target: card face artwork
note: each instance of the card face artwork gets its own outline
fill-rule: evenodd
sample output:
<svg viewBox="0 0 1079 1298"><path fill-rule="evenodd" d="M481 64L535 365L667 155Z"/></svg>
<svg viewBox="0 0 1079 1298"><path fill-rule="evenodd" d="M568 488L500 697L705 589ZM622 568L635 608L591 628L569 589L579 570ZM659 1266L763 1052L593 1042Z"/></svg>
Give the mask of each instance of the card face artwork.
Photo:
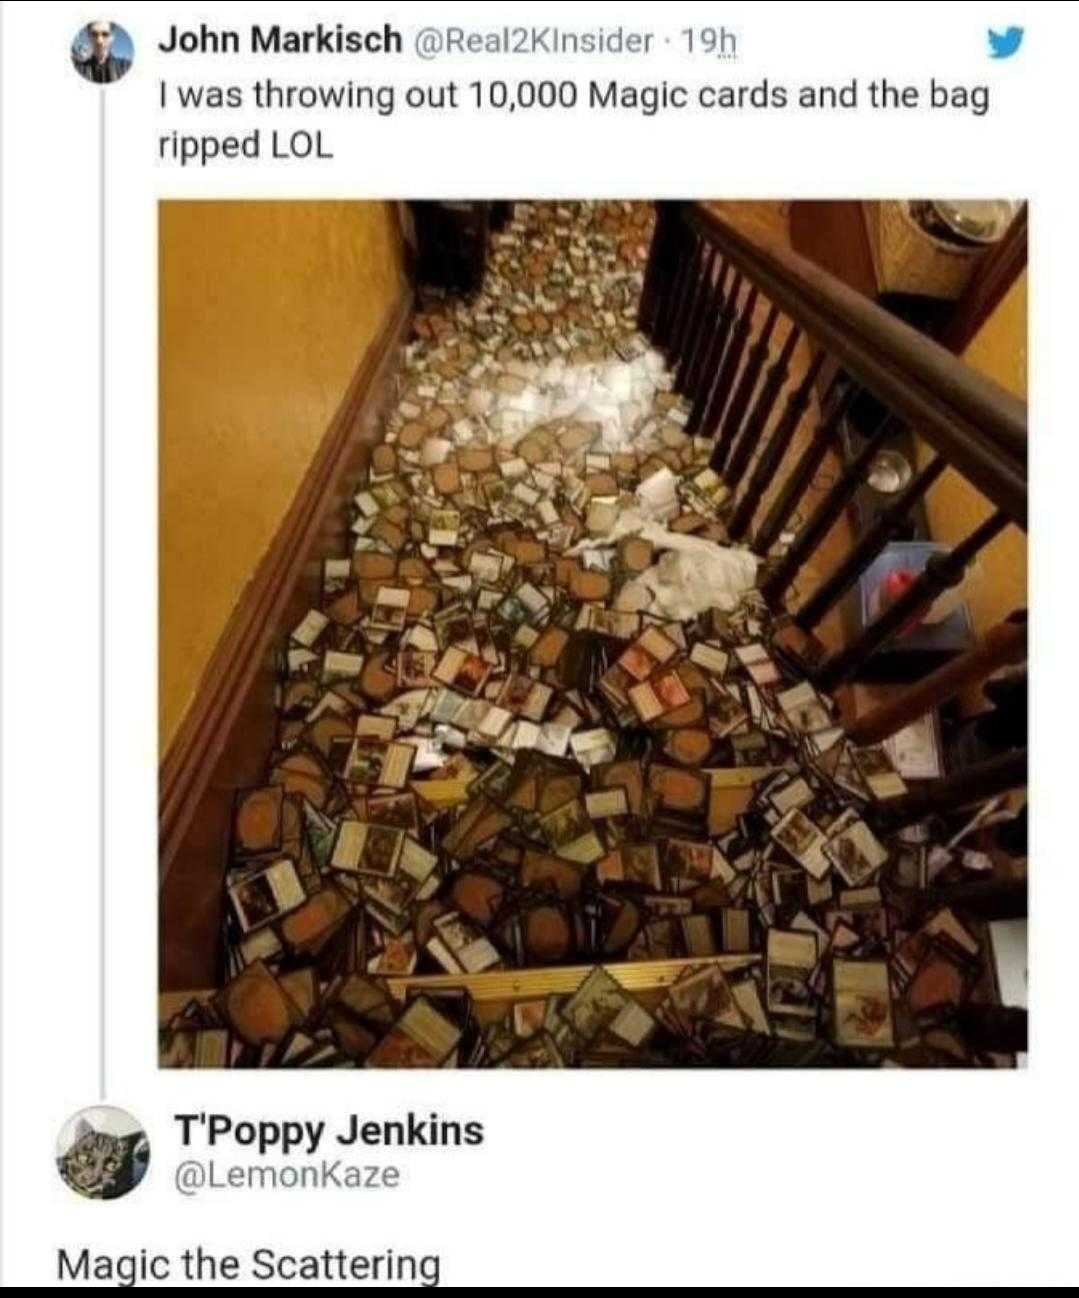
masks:
<svg viewBox="0 0 1079 1298"><path fill-rule="evenodd" d="M615 1030L617 1035L628 1035L637 1040L643 1040L653 1026L642 1010L635 1014L633 1000L605 968L597 967L588 976L574 995L569 998L561 1008L561 1016L579 1039L584 1042L591 1042L605 1030Z"/></svg>
<svg viewBox="0 0 1079 1298"><path fill-rule="evenodd" d="M390 1031L378 1044L365 1061L368 1068L437 1068L443 1065L456 1048L461 1036L460 1029L427 999L420 997L410 1004Z"/></svg>
<svg viewBox="0 0 1079 1298"><path fill-rule="evenodd" d="M767 940L767 1007L770 1012L801 1017L816 1017L816 1010L811 980L818 961L818 939L814 933L770 929Z"/></svg>
<svg viewBox="0 0 1079 1298"><path fill-rule="evenodd" d="M823 833L802 811L795 806L772 828L771 835L813 878L820 879L828 872L832 863L825 850L827 841Z"/></svg>
<svg viewBox="0 0 1079 1298"><path fill-rule="evenodd" d="M432 513L429 526L428 543L433 546L441 546L452 547L457 545L461 521L461 515L455 510L439 510Z"/></svg>
<svg viewBox="0 0 1079 1298"><path fill-rule="evenodd" d="M404 630L410 599L410 592L406 589L387 587L380 587L370 617L371 626L376 629L394 632Z"/></svg>
<svg viewBox="0 0 1079 1298"><path fill-rule="evenodd" d="M618 664L635 680L640 682L647 680L657 669L671 660L678 652L678 647L656 627L647 627L635 641L626 649L618 660Z"/></svg>
<svg viewBox="0 0 1079 1298"><path fill-rule="evenodd" d="M832 964L834 1029L837 1044L858 1049L891 1049L894 1043L893 1011L887 962L837 958Z"/></svg>
<svg viewBox="0 0 1079 1298"><path fill-rule="evenodd" d="M489 940L458 912L451 912L434 920L434 934L428 944L428 950L447 972L475 974L497 966L500 962L499 953Z"/></svg>
<svg viewBox="0 0 1079 1298"><path fill-rule="evenodd" d="M804 682L794 687L776 694L776 702L797 733L807 735L828 729L832 723L831 715L823 700L810 683Z"/></svg>
<svg viewBox="0 0 1079 1298"><path fill-rule="evenodd" d="M491 673L491 668L482 657L457 647L447 649L438 663L433 673L435 679L459 692L473 697L479 694Z"/></svg>
<svg viewBox="0 0 1079 1298"><path fill-rule="evenodd" d="M292 861L285 858L230 885L229 896L242 931L247 934L284 916L304 903L306 895Z"/></svg>
<svg viewBox="0 0 1079 1298"><path fill-rule="evenodd" d="M849 813L842 820L841 828L830 834L824 845L825 854L848 885L853 888L859 888L872 879L888 859L888 853L863 820Z"/></svg>
<svg viewBox="0 0 1079 1298"><path fill-rule="evenodd" d="M557 808L541 819L540 823L549 845L556 855L584 863L594 862L603 855L603 849L586 809L580 801L573 799Z"/></svg>
<svg viewBox="0 0 1079 1298"><path fill-rule="evenodd" d="M722 970L714 965L695 971L689 970L670 990L667 1007L681 1023L689 1025L702 1020L738 1029L745 1028L745 1020L735 1000L728 982Z"/></svg>
<svg viewBox="0 0 1079 1298"><path fill-rule="evenodd" d="M903 795L907 790L906 784L895 770L884 746L865 747L852 749L852 759L859 774L872 795L876 799L882 800Z"/></svg>
<svg viewBox="0 0 1079 1298"><path fill-rule="evenodd" d="M641 720L646 724L688 703L690 696L679 676L674 671L660 673L653 678L630 688L628 692L629 699Z"/></svg>
<svg viewBox="0 0 1079 1298"><path fill-rule="evenodd" d="M403 847L404 833L391 827L344 819L340 824L330 861L332 868L343 871L385 877L391 876L394 872Z"/></svg>

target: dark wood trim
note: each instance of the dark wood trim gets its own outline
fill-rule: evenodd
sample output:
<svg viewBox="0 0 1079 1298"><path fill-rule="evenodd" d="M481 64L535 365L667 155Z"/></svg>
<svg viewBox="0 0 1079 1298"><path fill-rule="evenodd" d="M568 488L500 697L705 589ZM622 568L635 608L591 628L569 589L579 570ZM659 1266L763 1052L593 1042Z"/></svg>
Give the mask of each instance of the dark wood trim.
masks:
<svg viewBox="0 0 1079 1298"><path fill-rule="evenodd" d="M855 380L918 432L983 494L1025 530L1027 518L1027 406L994 382L961 363L944 347L913 329L822 268L786 249L759 245L701 205L685 205L682 210L688 228L711 239L756 288L801 326L813 341L828 350Z"/></svg>
<svg viewBox="0 0 1079 1298"><path fill-rule="evenodd" d="M877 804L870 813L880 831L890 833L932 815L948 814L990 799L1000 793L1025 788L1027 784L1028 768L1026 748L1001 753L980 763L963 768L956 774L940 780L928 782L920 788L905 795Z"/></svg>
<svg viewBox="0 0 1079 1298"><path fill-rule="evenodd" d="M162 936L160 955L161 987L217 985L221 890L233 790L261 780L276 735L273 708L274 652L282 637L318 596L321 556L342 552L348 524L346 504L357 475L379 438L392 377L411 316L412 294L404 288L363 357L274 538L238 602L201 679L196 695L159 767L159 859Z"/></svg>
<svg viewBox="0 0 1079 1298"><path fill-rule="evenodd" d="M980 642L906 689L899 695L855 720L848 730L848 735L858 746L880 743L971 686L980 685L1002 667L1020 664L1027 656L1027 626L1006 621L990 628Z"/></svg>
<svg viewBox="0 0 1079 1298"><path fill-rule="evenodd" d="M865 218L862 201L854 199L837 200L793 200L790 209L790 242L794 249L870 299L877 300L879 289Z"/></svg>
<svg viewBox="0 0 1079 1298"><path fill-rule="evenodd" d="M940 342L956 355L963 353L975 336L1026 267L1028 260L1028 207L1024 203L1001 240L982 257L965 289L955 303L947 324L941 332Z"/></svg>

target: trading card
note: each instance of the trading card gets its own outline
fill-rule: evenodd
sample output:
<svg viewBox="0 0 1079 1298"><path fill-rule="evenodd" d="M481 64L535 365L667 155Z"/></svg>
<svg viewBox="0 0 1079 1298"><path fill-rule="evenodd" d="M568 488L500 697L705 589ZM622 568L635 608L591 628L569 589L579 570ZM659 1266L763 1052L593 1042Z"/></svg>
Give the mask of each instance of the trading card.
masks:
<svg viewBox="0 0 1079 1298"><path fill-rule="evenodd" d="M816 934L772 928L768 931L766 955L767 975L767 1004L769 1012L802 1017L816 1017L816 1010L811 980L818 961L818 939Z"/></svg>
<svg viewBox="0 0 1079 1298"><path fill-rule="evenodd" d="M880 745L862 748L852 748L851 757L855 767L874 798L881 800L901 796L907 792L907 786L895 770L885 748Z"/></svg>
<svg viewBox="0 0 1079 1298"><path fill-rule="evenodd" d="M478 973L498 966L501 962L498 951L479 929L458 912L454 911L435 919L433 926L436 935L428 944L427 950L451 973Z"/></svg>
<svg viewBox="0 0 1079 1298"><path fill-rule="evenodd" d="M423 688L431 685L433 671L437 661L437 655L433 652L423 650L410 646L403 646L398 653L397 664L397 680L399 688L406 689Z"/></svg>
<svg viewBox="0 0 1079 1298"><path fill-rule="evenodd" d="M383 783L382 776L387 745L380 742L356 738L349 743L347 757L340 771L342 777L350 784L369 786L376 786Z"/></svg>
<svg viewBox="0 0 1079 1298"><path fill-rule="evenodd" d="M560 1015L579 1040L587 1045L615 1021L632 1000L630 996L605 968L596 967L589 974L575 993L566 1000L560 1008Z"/></svg>
<svg viewBox="0 0 1079 1298"><path fill-rule="evenodd" d="M660 673L650 680L633 687L628 692L629 699L641 720L645 724L682 706L689 702L690 696L677 673L673 671Z"/></svg>
<svg viewBox="0 0 1079 1298"><path fill-rule="evenodd" d="M801 809L813 801L814 794L805 777L798 776L771 790L768 796L775 810L785 816L791 809Z"/></svg>
<svg viewBox="0 0 1079 1298"><path fill-rule="evenodd" d="M516 1002L513 1007L513 1027L515 1035L522 1039L530 1038L542 1030L545 1022L547 1010L547 1001L542 999Z"/></svg>
<svg viewBox="0 0 1079 1298"><path fill-rule="evenodd" d="M824 834L800 809L794 807L771 830L771 837L783 847L809 874L818 879L822 878L831 867L832 861L824 850L826 841Z"/></svg>
<svg viewBox="0 0 1079 1298"><path fill-rule="evenodd" d="M704 914L685 916L681 921L683 941L687 955L693 957L708 957L716 954L716 940L710 917Z"/></svg>
<svg viewBox="0 0 1079 1298"><path fill-rule="evenodd" d="M304 648L310 650L317 642L329 625L329 618L318 609L310 609L292 633L292 640Z"/></svg>
<svg viewBox="0 0 1079 1298"><path fill-rule="evenodd" d="M284 788L279 784L240 792L237 797L234 819L234 841L237 854L246 855L256 855L279 850L282 842Z"/></svg>
<svg viewBox="0 0 1079 1298"><path fill-rule="evenodd" d="M377 1045L364 1062L367 1068L441 1068L459 1045L462 1032L452 1021L438 1011L429 999L421 997L411 1001L395 1025Z"/></svg>
<svg viewBox="0 0 1079 1298"><path fill-rule="evenodd" d="M684 1032L691 1032L695 1024L702 1021L740 1030L745 1028L745 1020L733 996L729 982L719 964L712 964L698 969L689 969L671 988L661 1010L661 1017L672 1021L676 1028Z"/></svg>
<svg viewBox="0 0 1079 1298"><path fill-rule="evenodd" d="M404 835L401 831L392 827L345 819L340 824L330 863L332 868L341 871L387 877L394 873L402 850Z"/></svg>
<svg viewBox="0 0 1079 1298"><path fill-rule="evenodd" d="M417 753L416 747L412 743L392 742L385 746L378 782L378 785L401 789L407 784Z"/></svg>
<svg viewBox="0 0 1079 1298"><path fill-rule="evenodd" d="M458 647L449 647L444 653L433 673L435 679L453 689L473 697L479 694L490 675L492 668L483 658Z"/></svg>
<svg viewBox="0 0 1079 1298"><path fill-rule="evenodd" d="M364 655L330 650L324 656L322 665L321 680L325 684L356 679L362 671L365 661Z"/></svg>
<svg viewBox="0 0 1079 1298"><path fill-rule="evenodd" d="M373 628L394 632L403 630L406 622L408 608L411 596L407 588L379 587L376 600L370 616L370 624Z"/></svg>
<svg viewBox="0 0 1079 1298"><path fill-rule="evenodd" d="M603 856L603 849L583 803L577 799L572 799L540 819L539 823L550 847L558 856L583 863L591 863Z"/></svg>
<svg viewBox="0 0 1079 1298"><path fill-rule="evenodd" d="M434 614L432 619L439 647L444 650L451 646L470 639L474 636L474 626L471 612L462 604L455 604Z"/></svg>
<svg viewBox="0 0 1079 1298"><path fill-rule="evenodd" d="M614 789L586 794L585 799L587 813L593 820L629 815L629 808L627 794L624 788L619 787Z"/></svg>
<svg viewBox="0 0 1079 1298"><path fill-rule="evenodd" d="M385 940L382 950L372 957L367 966L367 973L385 977L408 977L414 972L418 958L414 934L410 930L395 935L391 933Z"/></svg>
<svg viewBox="0 0 1079 1298"><path fill-rule="evenodd" d="M757 686L765 687L780 683L781 674L762 643L745 646L737 646L734 651L737 658Z"/></svg>
<svg viewBox="0 0 1079 1298"><path fill-rule="evenodd" d="M575 733L571 736L570 745L578 762L587 769L614 760L617 749L615 736L607 729L592 729Z"/></svg>
<svg viewBox="0 0 1079 1298"><path fill-rule="evenodd" d="M229 888L229 897L243 933L247 934L282 917L303 904L307 898L293 862L287 858L282 859L232 884Z"/></svg>
<svg viewBox="0 0 1079 1298"><path fill-rule="evenodd" d="M877 839L864 821L854 816L845 816L840 818L843 823L838 832L830 833L824 846L824 851L846 883L853 888L861 887L878 872L888 858L888 851Z"/></svg>
<svg viewBox="0 0 1079 1298"><path fill-rule="evenodd" d="M401 793L369 798L366 804L366 819L369 824L382 825L415 833L419 826L419 821L415 795L411 793Z"/></svg>
<svg viewBox="0 0 1079 1298"><path fill-rule="evenodd" d="M804 682L776 695L776 702L794 729L799 734L806 735L825 730L832 724L831 715L824 701L810 683Z"/></svg>
<svg viewBox="0 0 1079 1298"><path fill-rule="evenodd" d="M428 544L438 547L444 546L451 547L458 545L461 517L460 513L454 510L437 510L432 512L429 520L428 535Z"/></svg>
<svg viewBox="0 0 1079 1298"><path fill-rule="evenodd" d="M729 665L730 658L729 654L717 645L710 642L699 642L694 645L690 655L690 661L699 666L716 678L721 679L725 676Z"/></svg>
<svg viewBox="0 0 1079 1298"><path fill-rule="evenodd" d="M891 1049L894 1045L894 1030L888 966L885 961L848 959L837 956L832 962L833 1012L835 1040L838 1045L852 1048Z"/></svg>
<svg viewBox="0 0 1079 1298"><path fill-rule="evenodd" d="M678 654L678 647L664 633L654 626L647 626L617 661L619 665L638 682L646 680L657 668L666 664Z"/></svg>
<svg viewBox="0 0 1079 1298"><path fill-rule="evenodd" d="M355 729L356 738L362 741L368 741L385 743L393 740L397 732L398 722L395 717L376 714L364 713L357 718Z"/></svg>

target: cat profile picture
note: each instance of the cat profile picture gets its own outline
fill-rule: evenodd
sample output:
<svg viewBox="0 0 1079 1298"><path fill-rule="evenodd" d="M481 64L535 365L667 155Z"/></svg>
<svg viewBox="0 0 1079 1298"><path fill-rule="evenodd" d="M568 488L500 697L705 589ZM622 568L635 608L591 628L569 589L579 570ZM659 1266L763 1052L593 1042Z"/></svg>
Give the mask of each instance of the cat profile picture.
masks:
<svg viewBox="0 0 1079 1298"><path fill-rule="evenodd" d="M136 1119L122 1109L108 1106L99 1106L78 1111L62 1128L56 1143L57 1169L62 1180L73 1192L87 1199L111 1200L125 1196L140 1184L149 1166L150 1148L146 1133Z"/></svg>

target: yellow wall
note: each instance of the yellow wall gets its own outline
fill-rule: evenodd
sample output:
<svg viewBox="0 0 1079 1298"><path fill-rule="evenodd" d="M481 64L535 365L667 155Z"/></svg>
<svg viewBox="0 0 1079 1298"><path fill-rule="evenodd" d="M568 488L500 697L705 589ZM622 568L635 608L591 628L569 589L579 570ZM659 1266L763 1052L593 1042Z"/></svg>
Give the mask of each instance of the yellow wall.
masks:
<svg viewBox="0 0 1079 1298"><path fill-rule="evenodd" d="M391 204L375 202L164 202L159 208L160 649L159 738L162 754L167 750L228 619L276 531L361 359L399 294L403 274L396 220Z"/></svg>
<svg viewBox="0 0 1079 1298"><path fill-rule="evenodd" d="M1027 397L1027 273L1023 272L968 346L962 359L1019 397ZM1019 528L1009 527L982 552L980 559L980 578L973 581L968 592L972 614L979 630L985 630L1015 610L1027 606L1027 537ZM993 511L988 501L955 472L949 469L930 493L927 502L931 534L935 540L950 544L965 537Z"/></svg>

